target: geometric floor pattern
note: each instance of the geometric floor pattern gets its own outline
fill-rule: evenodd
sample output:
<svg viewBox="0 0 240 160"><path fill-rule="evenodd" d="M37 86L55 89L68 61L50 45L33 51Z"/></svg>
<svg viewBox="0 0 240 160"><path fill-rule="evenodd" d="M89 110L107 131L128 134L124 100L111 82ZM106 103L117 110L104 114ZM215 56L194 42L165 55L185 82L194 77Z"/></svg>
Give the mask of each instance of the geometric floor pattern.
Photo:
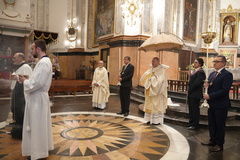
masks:
<svg viewBox="0 0 240 160"><path fill-rule="evenodd" d="M133 160L137 159L144 160L157 160L162 158L168 151L170 144L169 138L162 130L155 126L149 125L137 120L119 116L99 114L72 114L64 113L66 114L53 115L52 120L54 148L50 153L48 160L64 159L103 160ZM21 140L12 139L10 135L6 134L6 130L2 129L0 131L0 159L22 159L21 152Z"/></svg>

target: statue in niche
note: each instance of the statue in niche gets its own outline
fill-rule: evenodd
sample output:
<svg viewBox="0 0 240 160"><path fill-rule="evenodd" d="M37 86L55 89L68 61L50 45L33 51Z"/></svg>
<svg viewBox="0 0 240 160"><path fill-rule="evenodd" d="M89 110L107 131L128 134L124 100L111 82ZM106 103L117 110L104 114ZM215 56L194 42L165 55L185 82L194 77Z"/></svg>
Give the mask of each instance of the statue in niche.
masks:
<svg viewBox="0 0 240 160"><path fill-rule="evenodd" d="M230 20L228 19L224 27L224 33L223 34L224 42L232 42L233 34L233 28Z"/></svg>

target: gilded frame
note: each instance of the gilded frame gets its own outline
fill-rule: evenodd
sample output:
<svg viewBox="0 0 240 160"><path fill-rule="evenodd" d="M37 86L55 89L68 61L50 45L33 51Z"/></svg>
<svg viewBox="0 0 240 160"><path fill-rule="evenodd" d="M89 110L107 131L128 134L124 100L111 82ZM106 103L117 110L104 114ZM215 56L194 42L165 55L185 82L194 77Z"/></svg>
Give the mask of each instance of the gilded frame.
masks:
<svg viewBox="0 0 240 160"><path fill-rule="evenodd" d="M198 11L198 0L185 0L184 9L184 13L183 30L183 40L190 42L196 42L196 38L198 31L197 32L198 26L197 27Z"/></svg>
<svg viewBox="0 0 240 160"><path fill-rule="evenodd" d="M93 21L92 26L93 30L92 35L92 47L97 47L99 46L97 40L98 38L102 36L107 35L114 33L114 14L115 4L115 0L93 0Z"/></svg>
<svg viewBox="0 0 240 160"><path fill-rule="evenodd" d="M233 19L234 17L235 21L235 22L233 26L234 30L233 31L233 38L232 42L237 44L238 40L238 33L239 17L239 13L235 12L237 13L221 13L220 16L220 38L219 36L220 43L223 43L223 39L224 27L226 19L230 18Z"/></svg>

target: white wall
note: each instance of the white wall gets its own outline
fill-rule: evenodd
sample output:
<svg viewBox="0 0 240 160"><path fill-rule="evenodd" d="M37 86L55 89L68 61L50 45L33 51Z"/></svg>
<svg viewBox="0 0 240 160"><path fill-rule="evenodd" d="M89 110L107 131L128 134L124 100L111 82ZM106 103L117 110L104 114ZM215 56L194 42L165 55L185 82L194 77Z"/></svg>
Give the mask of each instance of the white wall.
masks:
<svg viewBox="0 0 240 160"><path fill-rule="evenodd" d="M28 13L29 15L30 11L30 0L16 0L14 7L14 10L18 12L24 16L26 17ZM3 0L0 0L0 10L6 9L5 8L5 4Z"/></svg>
<svg viewBox="0 0 240 160"><path fill-rule="evenodd" d="M66 0L50 0L49 3L49 31L52 32L57 32L58 34L58 43L51 45L51 49L54 49L54 51L66 51L65 47L66 35L67 21L67 17L68 1Z"/></svg>
<svg viewBox="0 0 240 160"><path fill-rule="evenodd" d="M234 10L235 9L240 9L240 0L220 0L221 2L221 9L227 9L229 4L231 4Z"/></svg>

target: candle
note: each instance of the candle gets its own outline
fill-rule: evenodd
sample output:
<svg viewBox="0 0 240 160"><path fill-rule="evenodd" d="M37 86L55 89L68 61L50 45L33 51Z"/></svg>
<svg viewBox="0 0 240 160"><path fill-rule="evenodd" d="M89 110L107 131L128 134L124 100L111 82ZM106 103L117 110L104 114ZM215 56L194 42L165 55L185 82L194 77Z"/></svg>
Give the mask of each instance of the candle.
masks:
<svg viewBox="0 0 240 160"><path fill-rule="evenodd" d="M121 70L121 48L119 48L119 73Z"/></svg>

